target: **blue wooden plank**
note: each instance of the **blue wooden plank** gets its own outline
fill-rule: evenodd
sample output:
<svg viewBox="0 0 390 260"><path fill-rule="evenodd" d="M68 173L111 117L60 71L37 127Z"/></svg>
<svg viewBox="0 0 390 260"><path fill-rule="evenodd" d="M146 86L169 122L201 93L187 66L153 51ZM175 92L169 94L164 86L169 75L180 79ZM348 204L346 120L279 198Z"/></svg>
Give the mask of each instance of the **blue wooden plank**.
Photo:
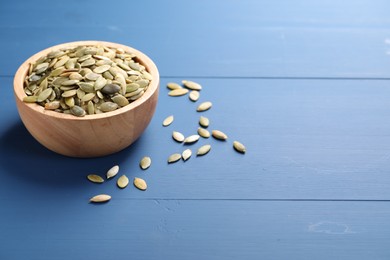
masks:
<svg viewBox="0 0 390 260"><path fill-rule="evenodd" d="M5 196L9 193L18 198L26 197L24 190L38 199L49 194L55 198L69 195L86 198L97 192L108 192L118 198L201 199L317 199L390 200L389 168L390 142L389 104L390 90L387 81L371 80L366 81L344 80L278 80L240 79L203 79L198 81L204 86L199 102L210 100L214 104L212 110L203 113L211 120L210 130L217 129L227 132L229 139L225 143L211 139L203 139L190 147L194 153L199 146L209 143L213 146L211 152L203 157L193 156L189 161L168 165L166 161L170 154L183 151L186 147L173 141L171 135L172 130L180 131L187 136L196 132L200 113L195 111L197 103L193 103L186 97L173 98L167 95L166 83L178 79L163 79L157 111L150 125L142 137L131 147L115 155L94 159L73 159L54 154L41 147L27 132L19 121L13 101L11 78L1 78L1 85L4 90L0 98L1 121L0 132L0 176L0 195ZM93 172L102 174L115 163L130 177L141 176L150 184L147 192L139 192L132 187L125 191L118 190L113 182L100 186L92 185L84 178L87 174ZM139 160L146 155L152 156L153 166L145 172L138 167ZM232 140L238 140L247 145L248 154L242 155L233 151ZM167 128L162 127L161 121L170 114L175 115L175 122Z"/></svg>
<svg viewBox="0 0 390 260"><path fill-rule="evenodd" d="M390 22L386 11L389 7L389 1L330 1L326 3L312 3L306 0L293 5L283 1L274 1L270 2L252 1L245 3L230 1L216 1L211 4L205 1L196 1L192 3L176 1L156 3L148 1L140 1L136 3L121 1L116 4L124 9L149 10L151 19L144 19L145 12L132 12L132 15L106 15L101 19L95 19L95 14L105 13L106 4L102 2L88 1L84 2L84 8L79 8L79 3L75 1L53 3L48 1L26 3L22 1L14 3L2 1L0 9L0 30L2 37L0 44L1 68L0 75L13 75L20 64L31 55L40 50L59 43L79 40L92 39L112 41L130 45L145 52L157 63L162 76L229 77L358 77L378 78L390 77L389 37L390 31L387 26ZM48 15L33 15L37 13L44 13Z"/></svg>
<svg viewBox="0 0 390 260"><path fill-rule="evenodd" d="M57 199L47 197L31 202L27 196L24 200L15 201L12 197L2 202L0 209L0 258L5 259L37 259L41 260L72 259L152 259L318 259L388 259L390 255L388 244L390 237L390 227L386 224L390 216L389 202L275 202L253 201L216 201L148 200L114 199L106 205L90 205L76 197L64 197Z"/></svg>

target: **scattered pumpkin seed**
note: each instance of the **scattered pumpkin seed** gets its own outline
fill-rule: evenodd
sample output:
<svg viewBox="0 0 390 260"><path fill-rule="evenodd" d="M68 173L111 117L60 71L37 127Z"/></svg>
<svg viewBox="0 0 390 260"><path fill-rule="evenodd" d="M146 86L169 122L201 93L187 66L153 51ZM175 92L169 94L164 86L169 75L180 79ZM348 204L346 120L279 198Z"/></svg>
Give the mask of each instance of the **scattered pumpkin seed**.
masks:
<svg viewBox="0 0 390 260"><path fill-rule="evenodd" d="M202 112L210 109L212 105L212 103L208 101L206 102L204 102L199 105L197 109L198 112Z"/></svg>
<svg viewBox="0 0 390 260"><path fill-rule="evenodd" d="M90 202L97 203L101 203L109 201L111 198L111 196L106 194L99 194L101 195L97 195L91 198L90 201Z"/></svg>
<svg viewBox="0 0 390 260"><path fill-rule="evenodd" d="M202 86L198 83L191 81L183 80L182 82L184 86L192 90L195 90L200 91L202 88Z"/></svg>
<svg viewBox="0 0 390 260"><path fill-rule="evenodd" d="M209 138L210 136L210 132L206 129L199 127L197 132L198 132L199 135L204 138Z"/></svg>
<svg viewBox="0 0 390 260"><path fill-rule="evenodd" d="M246 150L245 146L241 143L237 141L234 141L233 144L234 149L239 152L241 153L245 153L246 151Z"/></svg>
<svg viewBox="0 0 390 260"><path fill-rule="evenodd" d="M197 152L197 156L201 156L206 154L210 151L211 147L211 145L207 144L208 145L204 145L199 148Z"/></svg>
<svg viewBox="0 0 390 260"><path fill-rule="evenodd" d="M178 84L173 82L171 82L167 84L167 88L171 90L178 89L182 88L183 87Z"/></svg>
<svg viewBox="0 0 390 260"><path fill-rule="evenodd" d="M133 182L134 186L140 190L144 190L143 191L147 189L147 183L143 179L135 177Z"/></svg>
<svg viewBox="0 0 390 260"><path fill-rule="evenodd" d="M114 166L108 170L106 174L106 178L109 179L114 177L118 174L119 170L119 166L117 165Z"/></svg>
<svg viewBox="0 0 390 260"><path fill-rule="evenodd" d="M209 125L209 119L207 117L201 116L199 120L199 124L203 127L207 128Z"/></svg>
<svg viewBox="0 0 390 260"><path fill-rule="evenodd" d="M122 176L118 178L117 182L117 186L122 189L126 187L127 187L127 186L129 182L129 180L126 175L122 175Z"/></svg>
<svg viewBox="0 0 390 260"><path fill-rule="evenodd" d="M94 183L103 183L104 181L104 180L101 176L94 174L89 174L87 177L88 180Z"/></svg>
<svg viewBox="0 0 390 260"><path fill-rule="evenodd" d="M167 94L170 96L181 96L186 94L190 91L187 89L183 88L179 88L177 89L172 90Z"/></svg>
<svg viewBox="0 0 390 260"><path fill-rule="evenodd" d="M217 139L222 140L226 140L228 138L226 134L221 131L217 130L213 130L212 132L212 136Z"/></svg>
<svg viewBox="0 0 390 260"><path fill-rule="evenodd" d="M149 168L151 165L151 158L146 156L142 158L139 165L140 165L141 169L145 170Z"/></svg>
<svg viewBox="0 0 390 260"><path fill-rule="evenodd" d="M176 162L181 159L181 154L177 153L170 155L168 159L168 163L172 163Z"/></svg>
<svg viewBox="0 0 390 260"><path fill-rule="evenodd" d="M189 99L194 102L195 102L199 99L200 95L199 91L194 90L190 92L189 95Z"/></svg>
<svg viewBox="0 0 390 260"><path fill-rule="evenodd" d="M179 132L175 131L173 131L172 136L174 140L180 143L184 141L185 138L183 134Z"/></svg>
<svg viewBox="0 0 390 260"><path fill-rule="evenodd" d="M190 135L192 136L187 136L189 137L185 138L184 142L185 144L189 144L194 143L198 141L200 137L199 135Z"/></svg>
<svg viewBox="0 0 390 260"><path fill-rule="evenodd" d="M174 120L174 116L172 115L168 116L168 117L164 119L163 123L163 127L164 125L165 127L170 125L173 121Z"/></svg>
<svg viewBox="0 0 390 260"><path fill-rule="evenodd" d="M182 157L184 161L188 160L191 156L192 155L192 151L189 149L187 149L182 152Z"/></svg>

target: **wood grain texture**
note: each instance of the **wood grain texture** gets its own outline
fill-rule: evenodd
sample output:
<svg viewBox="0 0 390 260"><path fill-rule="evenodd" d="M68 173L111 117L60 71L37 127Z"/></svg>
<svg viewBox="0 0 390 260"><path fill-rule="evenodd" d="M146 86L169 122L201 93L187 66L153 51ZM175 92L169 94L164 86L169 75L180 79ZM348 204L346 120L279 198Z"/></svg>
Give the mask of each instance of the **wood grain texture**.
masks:
<svg viewBox="0 0 390 260"><path fill-rule="evenodd" d="M21 119L28 130L36 139L46 147L51 150L64 155L76 157L92 157L108 155L119 151L127 147L137 139L142 133L149 123L154 114L155 108L157 104L159 85L159 74L157 68L151 59L139 51L127 46L109 42L87 41L82 41L63 44L51 47L35 54L24 62L20 67L14 77L14 90L16 102ZM82 117L77 117L48 110L38 104L32 103L26 103L22 101L26 95L24 91L24 81L31 63L53 51L68 47L81 46L96 46L101 45L116 48L121 48L136 55L140 62L153 77L145 93L137 100L124 107L108 113L89 115Z"/></svg>

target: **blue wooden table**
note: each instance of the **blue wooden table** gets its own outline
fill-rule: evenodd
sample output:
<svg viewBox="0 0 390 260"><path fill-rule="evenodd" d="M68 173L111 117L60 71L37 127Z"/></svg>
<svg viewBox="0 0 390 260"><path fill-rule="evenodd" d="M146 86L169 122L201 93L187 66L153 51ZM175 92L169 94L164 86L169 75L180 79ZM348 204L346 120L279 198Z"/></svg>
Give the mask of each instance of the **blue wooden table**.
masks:
<svg viewBox="0 0 390 260"><path fill-rule="evenodd" d="M390 14L390 2L385 0L273 1L230 0L198 1L94 1L90 0L48 1L4 0L0 5L0 259L181 259L390 259ZM91 159L68 158L49 151L34 140L20 122L13 95L13 77L19 65L31 55L52 45L79 40L103 40L121 43L139 49L154 60L161 74L161 86L158 106L152 122L139 140L128 148L114 155ZM183 146L174 142L170 136L174 129L189 135L196 131L199 114L195 110L198 102L213 101L213 108L204 113L211 121L210 129L221 129L229 135L227 143L205 138L190 147L194 152L201 144L211 143L212 151L204 157L193 157L187 161L169 165L165 162L170 154L184 150ZM131 185L124 190L117 189L114 180L101 185L93 185L85 178L88 173L104 174L114 164L120 165L121 172L131 178L140 177L148 181L148 190L142 193ZM196 81L203 85L200 101L193 103L185 97L175 98L168 96L167 82L179 82L184 79ZM108 193L114 198L103 206L88 203L89 197L101 193ZM137 163L145 155L152 156L153 163L150 169L142 172ZM245 156L232 149L232 140L239 140L248 147ZM161 121L170 114L175 114L175 123L165 129Z"/></svg>

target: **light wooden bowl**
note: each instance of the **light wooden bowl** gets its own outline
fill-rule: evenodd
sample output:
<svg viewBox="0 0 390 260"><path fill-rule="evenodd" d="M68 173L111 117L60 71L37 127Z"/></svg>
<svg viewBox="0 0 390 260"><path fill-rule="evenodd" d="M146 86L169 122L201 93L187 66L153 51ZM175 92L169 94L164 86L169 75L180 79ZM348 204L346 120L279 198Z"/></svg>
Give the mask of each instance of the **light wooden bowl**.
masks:
<svg viewBox="0 0 390 260"><path fill-rule="evenodd" d="M80 41L62 44L54 46L37 53L28 59L20 66L15 75L14 80L14 92L17 106L21 119L28 130L36 140L49 149L60 154L73 157L95 157L108 155L119 151L129 146L141 135L152 119L157 104L159 88L159 73L157 68L151 59L141 52L137 50L124 45L109 42L93 41ZM102 45L110 47L121 48L136 54L138 58L138 62L145 66L147 71L154 77L144 94L137 100L124 107L111 112L93 115L87 115L84 117L77 117L70 115L44 109L42 106L34 103L26 103L22 101L26 95L23 88L23 84L29 68L29 64L34 61L54 50L66 47L81 45Z"/></svg>

